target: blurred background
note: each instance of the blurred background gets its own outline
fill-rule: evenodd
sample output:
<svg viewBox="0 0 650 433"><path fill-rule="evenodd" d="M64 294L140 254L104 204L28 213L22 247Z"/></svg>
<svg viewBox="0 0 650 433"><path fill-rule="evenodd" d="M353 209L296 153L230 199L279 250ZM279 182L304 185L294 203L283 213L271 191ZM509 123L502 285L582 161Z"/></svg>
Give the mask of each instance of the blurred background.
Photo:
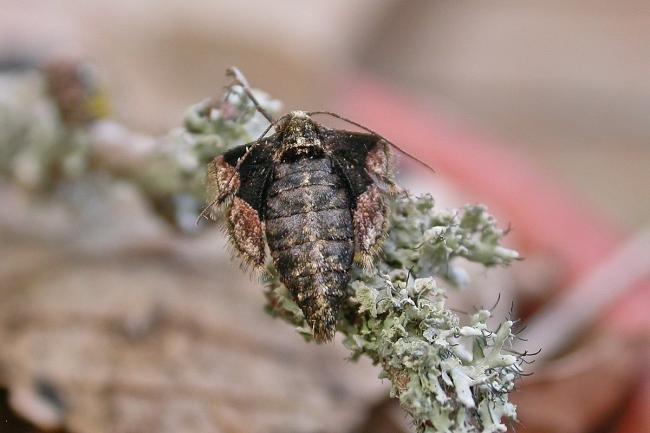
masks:
<svg viewBox="0 0 650 433"><path fill-rule="evenodd" d="M453 306L490 305L501 293L500 312L505 315L512 304L528 324L530 348L543 347L533 376L524 378L512 398L519 406L520 432L641 432L650 430L650 377L648 352L650 291L650 9L644 0L617 2L572 0L536 2L502 0L490 2L421 0L297 1L156 1L0 0L0 56L46 62L72 58L92 63L106 88L113 120L144 137L159 137L180 124L183 111L192 103L221 93L226 66L237 65L254 85L284 102L285 110L333 110L371 127L435 169L434 175L407 158L400 158L401 181L415 191L433 193L440 207L482 202L513 230L505 242L527 258L510 269L477 272L469 289L449 296ZM372 365L345 363L345 349L304 345L292 329L261 314L263 299L259 286L238 272L223 250L223 239L182 239L153 217L136 193L123 187L90 215L72 215L55 202L42 205L4 181L1 191L0 338L0 432L244 432L248 431L345 432L410 431L408 421L388 399Z"/></svg>

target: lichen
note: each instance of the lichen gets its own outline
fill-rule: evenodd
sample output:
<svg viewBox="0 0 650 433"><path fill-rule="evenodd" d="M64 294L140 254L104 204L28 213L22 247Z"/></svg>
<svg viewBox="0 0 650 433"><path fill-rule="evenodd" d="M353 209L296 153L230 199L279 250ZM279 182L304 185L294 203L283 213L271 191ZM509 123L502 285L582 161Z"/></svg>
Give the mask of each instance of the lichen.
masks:
<svg viewBox="0 0 650 433"><path fill-rule="evenodd" d="M515 407L506 399L521 371L521 357L508 351L507 347L515 337L512 331L513 322L507 319L496 330L487 326L492 312L483 309L473 313L465 323L446 304L445 290L438 281L457 282L449 271L460 258L489 266L510 263L518 254L499 245L504 232L497 228L496 221L483 206L467 206L456 211L437 211L430 196L415 197L404 196L391 200L391 223L383 253L376 261L374 270L369 273L355 267L349 288L350 297L337 328L343 336L343 343L351 352L353 360L365 355L382 368L381 377L392 381L391 396L397 398L413 419L420 432L489 432L506 431L502 418L515 418ZM269 263L267 282L268 310L294 325L298 332L310 341L310 328Z"/></svg>
<svg viewBox="0 0 650 433"><path fill-rule="evenodd" d="M381 368L380 378L389 379L392 385L390 393L412 417L419 432L505 432L504 420L516 418L515 406L507 400L521 371L522 356L507 349L514 338L512 320L504 320L495 330L489 326L490 310L480 309L464 319L446 305L446 287L466 285L468 277L462 262L474 262L486 266L507 265L519 257L516 252L500 245L504 233L484 206L468 206L455 210L438 210L431 196L414 197L404 194L390 199L390 226L382 251L371 270L353 268L348 297L337 326L353 360L365 355ZM157 213L184 231L189 231L206 198L204 183L206 162L227 150L255 139L266 128L266 121L236 87L230 89L224 98L203 101L187 109L183 128L172 131L134 165L103 163L96 148L101 145L90 125L66 125L57 114L57 105L46 93L43 77L35 71L19 76L0 75L0 140L0 175L30 189L53 189L59 182L78 182L98 171L106 172L115 179L129 182L139 189ZM281 282L271 263L265 275L268 312L292 324L307 341L312 341L311 331L302 313ZM268 112L277 113L281 103L256 90L256 95Z"/></svg>
<svg viewBox="0 0 650 433"><path fill-rule="evenodd" d="M36 193L49 193L57 191L61 185L72 182L82 184L100 173L129 183L139 190L155 212L183 232L196 232L195 221L203 207L207 196L205 186L206 164L218 154L257 138L266 128L266 122L239 88L233 88L222 98L204 100L186 109L183 127L172 130L167 136L156 139L132 132L101 115L76 116L89 119L83 122L67 122L65 113L83 111L95 93L105 98L105 92L97 90L101 85L96 79L82 81L95 83L88 98L79 99L83 107L62 106L55 96L50 92L52 75L45 70L32 68L23 72L0 72L0 178L8 179ZM255 91L256 96L269 112L276 115L282 104L261 91Z"/></svg>
<svg viewBox="0 0 650 433"><path fill-rule="evenodd" d="M216 156L228 150L258 138L267 126L266 121L255 109L252 104L238 88L234 88L222 99L206 99L189 107L185 112L183 128L173 130L148 158L147 163L129 176L136 181L146 197L151 201L158 212L183 231L192 232L196 230L194 222L205 205L207 197L205 183L207 164ZM256 91L256 97L273 115L281 109L281 102L272 99L264 92Z"/></svg>

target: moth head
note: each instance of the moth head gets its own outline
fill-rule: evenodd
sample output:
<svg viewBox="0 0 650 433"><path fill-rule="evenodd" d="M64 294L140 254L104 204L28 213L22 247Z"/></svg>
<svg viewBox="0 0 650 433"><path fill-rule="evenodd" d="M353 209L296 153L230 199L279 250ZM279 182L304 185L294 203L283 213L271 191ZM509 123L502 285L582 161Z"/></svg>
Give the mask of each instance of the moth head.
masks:
<svg viewBox="0 0 650 433"><path fill-rule="evenodd" d="M302 111L293 111L287 115L286 119L279 125L280 138L282 143L281 148L281 159L289 159L301 156L315 156L322 153L322 149L320 140L318 136L318 126L311 118L308 114Z"/></svg>

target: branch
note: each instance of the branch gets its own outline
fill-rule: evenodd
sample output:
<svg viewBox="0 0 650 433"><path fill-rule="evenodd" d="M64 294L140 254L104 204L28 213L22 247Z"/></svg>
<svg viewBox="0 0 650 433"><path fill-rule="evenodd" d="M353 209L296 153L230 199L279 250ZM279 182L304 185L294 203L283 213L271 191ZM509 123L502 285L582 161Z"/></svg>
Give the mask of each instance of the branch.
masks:
<svg viewBox="0 0 650 433"><path fill-rule="evenodd" d="M519 257L516 252L501 246L502 231L484 206L470 206L450 211L436 210L431 196L392 198L390 229L381 254L370 273L354 268L347 303L337 326L354 360L365 355L382 368L381 378L388 378L392 385L391 393L411 416L419 432L489 432L506 431L502 418L515 419L515 408L507 399L521 370L524 354L514 354L508 349L514 338L511 320L504 321L494 330L488 324L490 310L477 310L465 324L447 305L444 286L463 286L469 277L460 263L464 260L491 266L508 264ZM105 105L95 100L103 94L90 80L81 80L83 72L73 65L14 77L12 97L0 102L0 175L35 191L52 192L60 184L83 181L101 173L137 186L156 212L181 230L189 231L206 198L204 183L207 162L229 149L257 138L268 124L237 86L232 88L222 98L205 100L189 108L185 116L184 128L173 131L164 139L154 139L135 134L116 124L105 120L94 110ZM266 273L268 312L289 322L310 342L312 335L300 310L279 280L275 269L269 264ZM280 104L257 90L255 96L268 112L277 113ZM83 98L66 98L66 85L82 91ZM21 99L25 89L31 89L31 98Z"/></svg>
<svg viewBox="0 0 650 433"><path fill-rule="evenodd" d="M501 418L515 418L515 408L507 398L521 372L522 356L507 351L515 337L512 331L513 321L505 321L496 329L490 329L487 323L491 316L490 310L477 310L464 325L456 314L445 305L445 290L438 281L445 281L453 285L462 284L467 275L455 262L461 258L486 265L507 264L518 257L517 253L499 245L503 232L496 227L496 222L483 206L467 206L457 211L436 211L432 197L402 197L392 201L391 226L382 257L375 262L375 272L368 273L356 268L349 287L350 298L337 328L344 336L343 344L351 351L353 360L365 355L382 368L381 378L388 378L392 383L391 396L397 398L409 414L420 432L447 432L506 431ZM268 265L267 291L268 311L290 322L307 340L311 340L311 331L300 310L278 278L272 266Z"/></svg>

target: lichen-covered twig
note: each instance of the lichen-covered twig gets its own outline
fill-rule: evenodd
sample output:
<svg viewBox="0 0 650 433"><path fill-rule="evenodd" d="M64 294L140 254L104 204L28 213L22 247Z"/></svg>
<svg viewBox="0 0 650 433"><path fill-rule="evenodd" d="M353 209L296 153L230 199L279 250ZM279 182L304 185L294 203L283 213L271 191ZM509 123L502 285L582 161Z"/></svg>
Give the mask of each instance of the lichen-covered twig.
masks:
<svg viewBox="0 0 650 433"><path fill-rule="evenodd" d="M391 198L390 228L381 254L370 270L354 269L348 297L337 327L354 359L367 356L382 368L381 377L391 380L391 396L398 398L420 432L505 432L504 420L515 419L515 408L507 399L520 372L524 356L508 349L515 338L512 321L508 319L493 329L488 323L492 312L486 309L477 310L463 320L446 305L446 287L463 285L468 277L462 266L464 260L489 266L506 265L518 258L517 253L500 245L504 233L483 206L470 206L450 211L436 210L431 196L415 197L405 195ZM47 93L43 74L31 74L20 77L1 77L6 96L0 102L0 175L35 190L54 189L59 182L78 182L100 173L134 184L157 212L180 228L189 230L206 198L204 183L206 162L227 150L256 138L266 128L266 121L236 87L230 89L225 98L204 101L187 109L184 129L174 130L166 139L150 140L148 145L138 147L135 133L124 132L115 139L116 125L79 114L75 107L66 106L63 112L53 95ZM266 275L268 312L291 323L307 340L311 340L311 331L300 310L278 278L271 264ZM268 112L277 112L280 104L259 91L256 96ZM67 122L64 113L71 113L87 122Z"/></svg>
<svg viewBox="0 0 650 433"><path fill-rule="evenodd" d="M461 284L466 275L456 262L463 259L487 265L507 264L518 257L517 253L499 245L504 232L497 228L494 218L481 206L468 206L457 211L436 211L432 197L398 197L392 201L391 225L383 254L370 274L357 269L350 285L350 299L338 327L354 359L366 355L383 368L380 376L392 382L391 396L398 398L420 432L445 432L506 431L501 418L515 419L515 408L507 399L521 370L522 357L507 350L515 337L512 331L513 321L507 320L493 330L487 325L492 313L484 308L473 313L465 323L445 304L445 290L442 283ZM269 264L268 292L269 311L292 323L309 341L311 332L300 311Z"/></svg>
<svg viewBox="0 0 650 433"><path fill-rule="evenodd" d="M243 144L258 136L266 127L267 123L240 88L234 87L222 97L207 99L189 107L185 114L183 127L172 130L166 137L154 138L133 132L105 117L106 96L91 69L75 62L58 62L41 69L0 72L0 178L6 178L35 192L55 192L68 182L83 183L99 175L129 182L139 190L155 212L182 231L196 231L194 222L206 199L205 180L207 162L230 148ZM257 97L270 113L277 113L282 105L263 92L256 91Z"/></svg>

